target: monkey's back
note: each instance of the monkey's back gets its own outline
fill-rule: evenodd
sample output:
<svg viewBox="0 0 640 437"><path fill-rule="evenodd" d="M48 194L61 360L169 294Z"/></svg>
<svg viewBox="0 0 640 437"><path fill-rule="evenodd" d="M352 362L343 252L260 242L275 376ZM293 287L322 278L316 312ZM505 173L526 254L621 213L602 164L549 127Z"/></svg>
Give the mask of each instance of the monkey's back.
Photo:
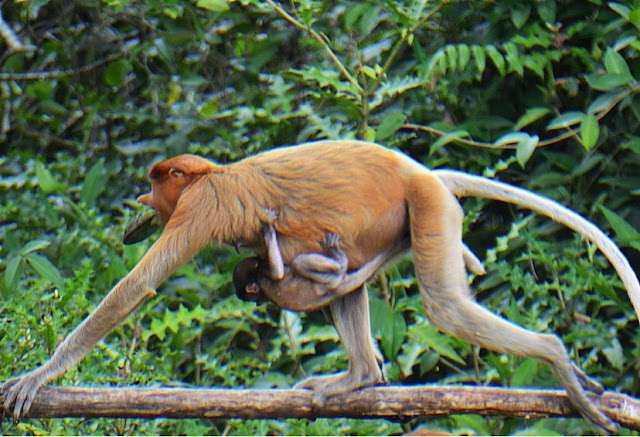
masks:
<svg viewBox="0 0 640 437"><path fill-rule="evenodd" d="M309 251L321 251L319 242L328 231L338 234L349 257L349 268L356 268L408 234L408 226L406 196L406 168L410 158L376 144L357 141L320 141L296 146L273 149L234 164L241 172L250 167L257 171L264 180L263 186L273 203L267 206L276 210L278 216L274 224L280 241L284 259L289 261L298 253Z"/></svg>

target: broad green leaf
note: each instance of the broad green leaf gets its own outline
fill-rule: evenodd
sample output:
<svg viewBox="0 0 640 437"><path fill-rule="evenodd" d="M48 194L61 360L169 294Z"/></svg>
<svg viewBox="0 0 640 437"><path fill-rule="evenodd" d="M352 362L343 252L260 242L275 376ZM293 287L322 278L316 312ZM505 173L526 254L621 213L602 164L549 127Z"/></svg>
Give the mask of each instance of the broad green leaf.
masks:
<svg viewBox="0 0 640 437"><path fill-rule="evenodd" d="M624 357L622 348L617 338L612 338L610 346L603 348L603 352L605 356L609 362L614 368L618 370L622 370L624 366Z"/></svg>
<svg viewBox="0 0 640 437"><path fill-rule="evenodd" d="M527 109L524 115L520 117L516 123L513 128L514 131L518 131L536 121L545 116L550 112L550 108L540 107L536 107Z"/></svg>
<svg viewBox="0 0 640 437"><path fill-rule="evenodd" d="M445 47L445 51L448 63L448 70L453 73L457 70L458 66L458 51L456 50L456 46L450 44Z"/></svg>
<svg viewBox="0 0 640 437"><path fill-rule="evenodd" d="M632 77L628 75L605 73L607 74L593 74L585 76L585 78L590 87L596 90L603 91L610 91L618 87L629 85L632 80Z"/></svg>
<svg viewBox="0 0 640 437"><path fill-rule="evenodd" d="M476 67L478 71L479 75L482 75L486 67L486 56L484 48L476 45L471 47L475 61Z"/></svg>
<svg viewBox="0 0 640 437"><path fill-rule="evenodd" d="M109 86L119 86L123 84L125 80L127 74L131 68L130 64L127 60L121 59L110 63L105 70L103 78L105 83Z"/></svg>
<svg viewBox="0 0 640 437"><path fill-rule="evenodd" d="M556 20L556 0L544 0L536 3L538 8L538 13L544 22L551 24L555 24Z"/></svg>
<svg viewBox="0 0 640 437"><path fill-rule="evenodd" d="M381 123L377 128L375 137L376 141L381 141L386 139L392 136L401 128L405 121L406 117L403 113L399 112L393 112L393 113L386 115Z"/></svg>
<svg viewBox="0 0 640 437"><path fill-rule="evenodd" d="M621 148L630 150L637 154L640 154L640 137L635 136L631 136L629 140L621 144Z"/></svg>
<svg viewBox="0 0 640 437"><path fill-rule="evenodd" d="M106 187L105 179L103 175L103 169L105 160L101 157L90 169L86 176L82 187L81 196L81 201L85 202L88 206L93 206L96 200L104 190Z"/></svg>
<svg viewBox="0 0 640 437"><path fill-rule="evenodd" d="M598 115L610 109L613 104L617 101L621 94L617 92L602 94L591 103L587 111L588 114Z"/></svg>
<svg viewBox="0 0 640 437"><path fill-rule="evenodd" d="M624 58L617 52L610 48L608 48L605 54L604 60L607 73L612 74L616 74L626 76L630 79L632 78L629 68Z"/></svg>
<svg viewBox="0 0 640 437"><path fill-rule="evenodd" d="M48 280L58 287L62 287L63 283L63 279L57 267L52 264L48 259L42 256L31 253L25 257L26 260L32 268L37 271L39 275Z"/></svg>
<svg viewBox="0 0 640 437"><path fill-rule="evenodd" d="M484 47L486 52L493 62L501 76L505 76L506 70L505 61L503 56L498 50L495 46L489 45Z"/></svg>
<svg viewBox="0 0 640 437"><path fill-rule="evenodd" d="M589 150L594 147L597 142L599 135L599 126L598 119L592 114L586 114L583 119L581 123L581 136L583 144L586 150Z"/></svg>
<svg viewBox="0 0 640 437"><path fill-rule="evenodd" d="M23 268L23 257L19 256L15 256L9 260L6 266L4 274L4 282L7 289L12 289L15 285L19 277L21 276Z"/></svg>
<svg viewBox="0 0 640 437"><path fill-rule="evenodd" d="M64 186L54 178L52 174L45 167L43 163L39 161L36 161L35 166L36 176L39 186L45 194L48 194L54 192L58 193L64 191Z"/></svg>
<svg viewBox="0 0 640 437"><path fill-rule="evenodd" d="M616 237L624 243L628 243L636 241L640 241L640 232L620 216L611 210L603 206L599 206L599 208L603 213L616 234Z"/></svg>
<svg viewBox="0 0 640 437"><path fill-rule="evenodd" d="M469 61L471 56L471 51L468 45L464 44L460 44L459 46L458 44L458 53L459 57L458 62L458 71L464 71L464 70L468 64Z"/></svg>
<svg viewBox="0 0 640 437"><path fill-rule="evenodd" d="M513 43L508 43L504 45L504 49L506 53L506 59L509 66L509 71L513 71L517 73L521 78L524 73L524 68L517 49L516 45Z"/></svg>
<svg viewBox="0 0 640 437"><path fill-rule="evenodd" d="M381 345L386 356L394 360L397 356L398 352L404 341L407 330L406 322L401 313L393 312L391 317L386 318L383 323Z"/></svg>
<svg viewBox="0 0 640 437"><path fill-rule="evenodd" d="M513 4L513 9L511 15L511 19L516 28L519 29L525 24L528 19L530 15L531 9L531 4L527 2L517 2Z"/></svg>
<svg viewBox="0 0 640 437"><path fill-rule="evenodd" d="M499 146L514 144L516 145L516 156L519 163L523 168L532 155L539 141L538 136L531 136L528 134L521 132L515 132L504 135L494 142L494 145Z"/></svg>
<svg viewBox="0 0 640 437"><path fill-rule="evenodd" d="M200 8L213 12L223 12L228 10L229 6L227 0L197 0L196 5Z"/></svg>
<svg viewBox="0 0 640 437"><path fill-rule="evenodd" d="M33 240L24 245L24 246L20 251L20 255L24 256L32 252L44 249L49 246L52 242L45 240Z"/></svg>
<svg viewBox="0 0 640 437"><path fill-rule="evenodd" d="M434 153L435 152L445 145L458 139L464 137L469 138L470 134L465 130L455 130L457 131L447 132L442 136L438 140L432 144L431 148L430 153Z"/></svg>
<svg viewBox="0 0 640 437"><path fill-rule="evenodd" d="M572 111L560 115L553 119L547 126L546 130L555 130L570 127L582 122L583 116L584 118L584 113L577 111Z"/></svg>
<svg viewBox="0 0 640 437"><path fill-rule="evenodd" d="M416 339L441 355L458 363L462 364L465 362L462 359L451 345L452 338L441 333L437 329L430 325L423 325L421 326L413 327L412 334L415 335Z"/></svg>
<svg viewBox="0 0 640 437"><path fill-rule="evenodd" d="M631 11L630 8L625 5L619 3L613 2L609 2L608 5L610 8L624 18L628 20L629 20L629 15Z"/></svg>
<svg viewBox="0 0 640 437"><path fill-rule="evenodd" d="M537 373L539 367L539 363L537 360L530 358L525 358L522 362L515 370L511 379L511 385L514 387L518 387L529 386L533 383Z"/></svg>
<svg viewBox="0 0 640 437"><path fill-rule="evenodd" d="M523 138L517 145L516 153L516 157L518 161L522 168L524 168L526 164L531 157L537 146L539 142L539 136L531 136L527 135L527 138Z"/></svg>

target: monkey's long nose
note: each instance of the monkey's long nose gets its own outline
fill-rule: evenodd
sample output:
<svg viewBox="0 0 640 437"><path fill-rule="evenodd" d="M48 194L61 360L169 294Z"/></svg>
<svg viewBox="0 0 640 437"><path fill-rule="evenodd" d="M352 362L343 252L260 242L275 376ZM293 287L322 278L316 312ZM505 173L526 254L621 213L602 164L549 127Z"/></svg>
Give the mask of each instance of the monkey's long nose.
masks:
<svg viewBox="0 0 640 437"><path fill-rule="evenodd" d="M151 207L152 201L152 195L151 193L147 193L147 194L142 195L137 198L137 202L138 202Z"/></svg>

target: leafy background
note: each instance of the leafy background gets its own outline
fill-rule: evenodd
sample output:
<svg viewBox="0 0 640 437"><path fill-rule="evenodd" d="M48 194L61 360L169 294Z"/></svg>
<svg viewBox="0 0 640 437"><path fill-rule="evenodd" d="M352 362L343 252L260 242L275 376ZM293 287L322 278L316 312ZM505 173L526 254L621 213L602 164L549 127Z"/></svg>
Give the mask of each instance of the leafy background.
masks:
<svg viewBox="0 0 640 437"><path fill-rule="evenodd" d="M0 381L40 364L143 254L150 242L123 248L122 229L139 208L134 199L149 188L145 172L154 161L183 152L203 154L223 164L277 146L324 138L361 138L395 147L432 167L446 167L494 177L551 197L583 214L615 238L637 271L639 263L640 124L640 4L596 1L534 0L475 1L297 1L154 0L6 1L0 5L3 22L0 58L0 265L3 271L0 283ZM347 365L335 332L317 313L292 313L238 301L230 287L230 272L240 256L228 247L211 247L171 277L155 297L106 338L80 365L60 379L61 384L125 385L174 384L239 387L288 386L308 374L334 371ZM524 327L560 334L576 362L609 389L639 395L638 325L624 289L607 261L574 233L526 211L477 199L465 200L465 241L483 258L489 274L472 282L478 301ZM558 385L547 367L534 361L483 351L435 330L425 321L408 257L377 278L370 288L373 332L380 342L390 380L400 383L436 382L545 386ZM578 434L595 432L581 419L517 419L456 415L405 422L346 420L35 420L0 424L2 434L397 434L420 428L482 434Z"/></svg>

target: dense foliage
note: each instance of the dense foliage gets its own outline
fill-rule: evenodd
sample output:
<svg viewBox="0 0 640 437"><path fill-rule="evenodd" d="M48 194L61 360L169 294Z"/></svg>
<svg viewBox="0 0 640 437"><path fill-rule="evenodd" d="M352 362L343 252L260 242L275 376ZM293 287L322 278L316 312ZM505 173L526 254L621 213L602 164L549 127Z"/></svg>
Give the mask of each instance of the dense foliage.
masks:
<svg viewBox="0 0 640 437"><path fill-rule="evenodd" d="M40 364L143 254L149 242L123 248L120 236L138 208L134 198L148 188L145 172L155 160L189 151L226 163L276 146L324 138L356 138L373 140L402 150L431 167L446 167L496 177L554 198L584 215L612 235L637 269L639 264L640 188L640 4L601 1L517 0L467 2L380 0L338 2L306 0L288 2L207 0L9 1L1 3L0 78L0 268L0 381ZM62 378L60 384L128 385L170 384L240 387L288 386L308 374L334 371L347 365L335 332L319 314L292 313L238 301L230 288L230 273L240 257L232 248L214 246L174 274L155 297L106 338L80 365ZM573 233L525 211L472 198L463 202L467 215L465 240L484 261L489 274L472 282L478 299L494 311L529 328L560 334L577 363L609 389L640 395L639 327L621 282L604 257ZM430 327L423 315L409 256L370 286L374 336L378 338L391 382L457 382L511 386L556 386L548 368L533 361L477 349ZM418 427L483 434L576 434L594 432L582 419L528 420L456 416L408 422L339 420L225 421L195 420L35 420L0 424L2 434L398 434Z"/></svg>

